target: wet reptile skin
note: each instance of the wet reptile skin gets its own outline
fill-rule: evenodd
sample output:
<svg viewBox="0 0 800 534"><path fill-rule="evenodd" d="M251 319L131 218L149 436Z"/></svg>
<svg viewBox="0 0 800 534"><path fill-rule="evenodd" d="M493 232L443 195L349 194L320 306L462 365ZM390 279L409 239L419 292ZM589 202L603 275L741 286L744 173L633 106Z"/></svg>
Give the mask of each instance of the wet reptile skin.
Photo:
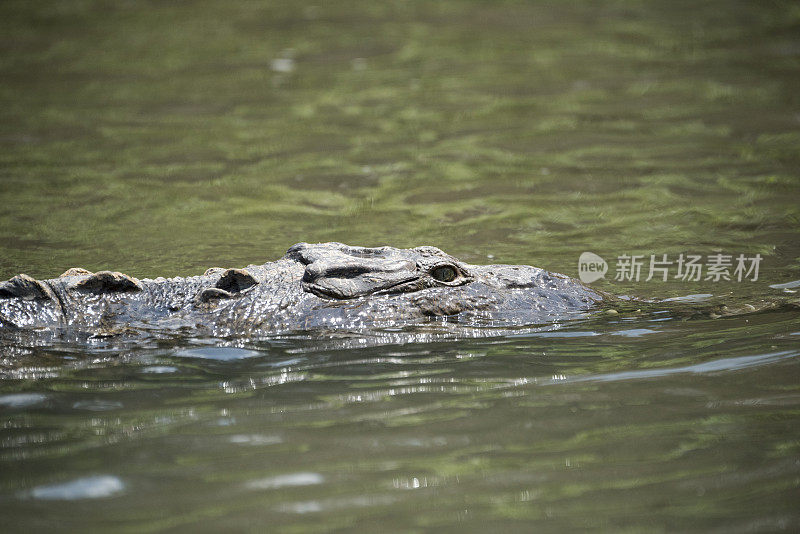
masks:
<svg viewBox="0 0 800 534"><path fill-rule="evenodd" d="M188 332L217 336L253 335L316 329L350 330L409 326L437 320L455 322L464 326L497 326L545 324L587 314L607 297L566 276L530 266L466 264L436 248L427 246L411 249L355 247L337 243L310 244L302 243L292 246L280 260L238 269L210 268L203 276L138 280L116 272L91 273L82 269L71 269L58 278L39 281L21 274L0 285L0 329L58 332L81 332L104 336L140 331L161 332Z"/></svg>

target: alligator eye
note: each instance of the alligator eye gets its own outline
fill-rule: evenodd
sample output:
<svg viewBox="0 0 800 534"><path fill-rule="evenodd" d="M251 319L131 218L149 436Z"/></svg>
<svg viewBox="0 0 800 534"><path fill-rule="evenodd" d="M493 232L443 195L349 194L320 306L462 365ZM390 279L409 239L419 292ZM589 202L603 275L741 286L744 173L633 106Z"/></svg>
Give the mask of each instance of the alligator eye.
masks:
<svg viewBox="0 0 800 534"><path fill-rule="evenodd" d="M434 269L431 273L432 277L437 280L443 282L451 282L455 280L458 275L457 271L451 266L441 266Z"/></svg>

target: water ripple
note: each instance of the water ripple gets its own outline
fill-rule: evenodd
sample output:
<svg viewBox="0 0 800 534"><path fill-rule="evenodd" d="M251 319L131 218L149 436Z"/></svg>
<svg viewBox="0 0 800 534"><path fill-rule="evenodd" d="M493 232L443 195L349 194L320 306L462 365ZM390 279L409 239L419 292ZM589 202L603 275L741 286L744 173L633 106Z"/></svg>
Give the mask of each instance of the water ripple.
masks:
<svg viewBox="0 0 800 534"><path fill-rule="evenodd" d="M699 374L741 370L747 368L764 365L797 357L800 353L796 351L783 351L759 355L724 358L687 366L659 369L649 369L629 371L582 377L566 378L569 382L602 381L616 381L657 377L686 373Z"/></svg>
<svg viewBox="0 0 800 534"><path fill-rule="evenodd" d="M262 352L232 347L203 347L201 348L195 348L180 350L175 353L176 356L183 357L222 361L232 361L239 360L261 356Z"/></svg>
<svg viewBox="0 0 800 534"><path fill-rule="evenodd" d="M312 472L300 472L275 476L252 480L246 484L246 488L257 490L274 489L286 487L304 486L320 484L324 482L324 477L320 474Z"/></svg>
<svg viewBox="0 0 800 534"><path fill-rule="evenodd" d="M16 394L0 395L0 407L13 408L21 408L33 406L44 402L47 398L46 394L36 393L20 393Z"/></svg>
<svg viewBox="0 0 800 534"><path fill-rule="evenodd" d="M101 475L81 478L58 484L38 486L29 491L29 495L33 498L43 500L72 500L105 498L121 493L125 488L125 484L118 477L107 475Z"/></svg>

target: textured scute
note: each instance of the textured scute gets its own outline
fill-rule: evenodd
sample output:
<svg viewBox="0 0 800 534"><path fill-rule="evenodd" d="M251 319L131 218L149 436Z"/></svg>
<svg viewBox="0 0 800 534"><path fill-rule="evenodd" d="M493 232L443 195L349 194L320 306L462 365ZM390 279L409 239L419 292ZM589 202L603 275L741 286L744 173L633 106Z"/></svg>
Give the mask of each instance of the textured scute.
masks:
<svg viewBox="0 0 800 534"><path fill-rule="evenodd" d="M216 287L204 289L199 293L196 300L200 303L204 303L217 299L230 298L234 295L228 291Z"/></svg>
<svg viewBox="0 0 800 534"><path fill-rule="evenodd" d="M6 282L0 283L0 298L20 298L25 300L44 299L50 299L53 297L52 290L45 284L25 274L20 274Z"/></svg>
<svg viewBox="0 0 800 534"><path fill-rule="evenodd" d="M0 329L7 328L39 328L58 324L62 316L62 307L53 290L47 283L36 280L26 275L19 275L6 282L0 283Z"/></svg>
<svg viewBox="0 0 800 534"><path fill-rule="evenodd" d="M86 269L78 267L73 267L68 269L58 277L60 278L64 277L92 275L93 273Z"/></svg>
<svg viewBox="0 0 800 534"><path fill-rule="evenodd" d="M79 290L97 293L106 293L132 291L138 291L142 290L142 285L140 281L123 273L108 271L100 271L84 278L75 284L73 288Z"/></svg>
<svg viewBox="0 0 800 534"><path fill-rule="evenodd" d="M258 283L254 276L245 269L227 269L222 275L216 284L216 288L232 293L238 293Z"/></svg>

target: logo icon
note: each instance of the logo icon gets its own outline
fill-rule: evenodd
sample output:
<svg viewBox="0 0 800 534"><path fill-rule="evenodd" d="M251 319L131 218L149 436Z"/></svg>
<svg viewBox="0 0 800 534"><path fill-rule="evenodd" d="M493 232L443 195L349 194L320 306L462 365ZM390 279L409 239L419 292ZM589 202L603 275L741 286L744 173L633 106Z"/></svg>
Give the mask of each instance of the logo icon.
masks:
<svg viewBox="0 0 800 534"><path fill-rule="evenodd" d="M591 252L584 252L579 256L578 268L580 280L584 283L591 283L601 278L603 278L608 270L608 264L603 258Z"/></svg>

